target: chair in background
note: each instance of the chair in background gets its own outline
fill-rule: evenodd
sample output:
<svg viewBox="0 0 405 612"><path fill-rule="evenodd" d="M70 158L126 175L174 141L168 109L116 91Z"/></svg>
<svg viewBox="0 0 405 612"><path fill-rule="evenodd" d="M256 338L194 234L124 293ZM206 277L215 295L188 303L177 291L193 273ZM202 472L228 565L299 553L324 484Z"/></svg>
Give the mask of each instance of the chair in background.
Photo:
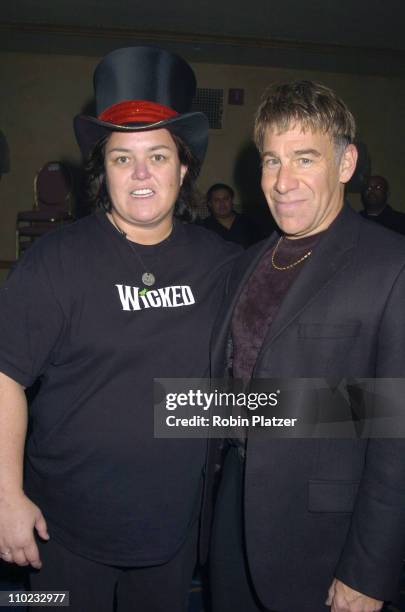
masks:
<svg viewBox="0 0 405 612"><path fill-rule="evenodd" d="M57 227L73 221L72 209L73 201L73 182L71 172L67 166L56 160L45 164L37 173L34 180L34 206L32 210L17 213L16 236L16 258L37 238Z"/></svg>

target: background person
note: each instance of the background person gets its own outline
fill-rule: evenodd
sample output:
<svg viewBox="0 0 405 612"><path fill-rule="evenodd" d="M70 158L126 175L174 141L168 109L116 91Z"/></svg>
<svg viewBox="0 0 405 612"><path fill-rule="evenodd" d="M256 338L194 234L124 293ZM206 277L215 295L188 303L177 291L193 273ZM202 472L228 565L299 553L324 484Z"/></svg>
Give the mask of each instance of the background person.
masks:
<svg viewBox="0 0 405 612"><path fill-rule="evenodd" d="M70 592L71 612L87 612L184 610L196 558L198 525L206 448L205 440L155 439L153 428L153 377L202 377L208 373L210 332L222 283L235 249L201 228L173 220L176 207L189 204L186 196L207 148L208 120L200 113L188 113L196 84L191 67L179 57L155 47L135 47L115 50L103 59L94 73L98 117L80 116L75 119L75 133L88 165L92 187L102 210L38 241L27 251L0 292L0 551L2 560L24 566L31 565L31 589ZM24 390L40 376L43 382L30 411L31 430L26 449L26 471L23 483L23 454L28 418Z"/></svg>
<svg viewBox="0 0 405 612"><path fill-rule="evenodd" d="M259 240L258 232L254 224L246 215L238 213L234 210L234 190L228 185L221 183L216 183L208 189L206 197L208 207L211 215L202 221L203 226L215 232L224 239L242 245L245 249Z"/></svg>
<svg viewBox="0 0 405 612"><path fill-rule="evenodd" d="M370 176L365 181L361 194L362 202L365 208L359 213L365 218L376 222L387 228L405 235L405 214L393 209L388 203L389 187L388 182L383 176Z"/></svg>

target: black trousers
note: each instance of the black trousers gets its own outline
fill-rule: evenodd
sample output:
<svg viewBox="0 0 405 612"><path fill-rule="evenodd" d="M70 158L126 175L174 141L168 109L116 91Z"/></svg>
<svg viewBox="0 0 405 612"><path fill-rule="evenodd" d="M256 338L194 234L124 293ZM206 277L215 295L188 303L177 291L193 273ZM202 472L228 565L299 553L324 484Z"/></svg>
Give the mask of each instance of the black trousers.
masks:
<svg viewBox="0 0 405 612"><path fill-rule="evenodd" d="M43 565L40 571L30 571L30 590L70 591L70 603L69 612L184 612L187 608L188 592L196 562L197 552L198 522L196 522L181 548L170 561L162 565L143 567L126 568L104 565L76 555L54 540L40 543L40 554ZM32 607L32 612L46 607Z"/></svg>
<svg viewBox="0 0 405 612"><path fill-rule="evenodd" d="M230 447L227 453L223 468L222 478L219 488L214 518L210 559L210 575L212 606L213 612L228 612L232 610L240 610L244 612L271 612L260 604L255 594L249 572L246 556L243 529L243 510L242 503L243 481L243 465L236 448Z"/></svg>

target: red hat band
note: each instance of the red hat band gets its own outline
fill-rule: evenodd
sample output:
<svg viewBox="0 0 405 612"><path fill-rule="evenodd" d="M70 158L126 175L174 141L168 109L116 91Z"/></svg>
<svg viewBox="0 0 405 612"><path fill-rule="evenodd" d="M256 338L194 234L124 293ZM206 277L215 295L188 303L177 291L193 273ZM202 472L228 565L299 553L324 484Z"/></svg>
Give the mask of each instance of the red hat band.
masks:
<svg viewBox="0 0 405 612"><path fill-rule="evenodd" d="M177 116L179 114L170 108L157 103L141 100L131 100L118 103L111 106L102 112L97 119L118 125L125 125L129 123L154 123Z"/></svg>

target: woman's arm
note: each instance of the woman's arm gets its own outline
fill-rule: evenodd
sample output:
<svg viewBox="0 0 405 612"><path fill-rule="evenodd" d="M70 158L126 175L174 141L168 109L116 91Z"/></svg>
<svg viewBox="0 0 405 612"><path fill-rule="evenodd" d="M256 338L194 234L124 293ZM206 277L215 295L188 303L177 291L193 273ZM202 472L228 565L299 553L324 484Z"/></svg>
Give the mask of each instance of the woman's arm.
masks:
<svg viewBox="0 0 405 612"><path fill-rule="evenodd" d="M22 566L30 564L37 569L41 568L41 563L34 535L34 528L42 539L49 539L45 520L39 508L29 500L24 493L23 486L23 469L24 447L27 428L27 404L23 387L15 381L4 374L0 372L0 554L0 558L7 562L13 562Z"/></svg>

